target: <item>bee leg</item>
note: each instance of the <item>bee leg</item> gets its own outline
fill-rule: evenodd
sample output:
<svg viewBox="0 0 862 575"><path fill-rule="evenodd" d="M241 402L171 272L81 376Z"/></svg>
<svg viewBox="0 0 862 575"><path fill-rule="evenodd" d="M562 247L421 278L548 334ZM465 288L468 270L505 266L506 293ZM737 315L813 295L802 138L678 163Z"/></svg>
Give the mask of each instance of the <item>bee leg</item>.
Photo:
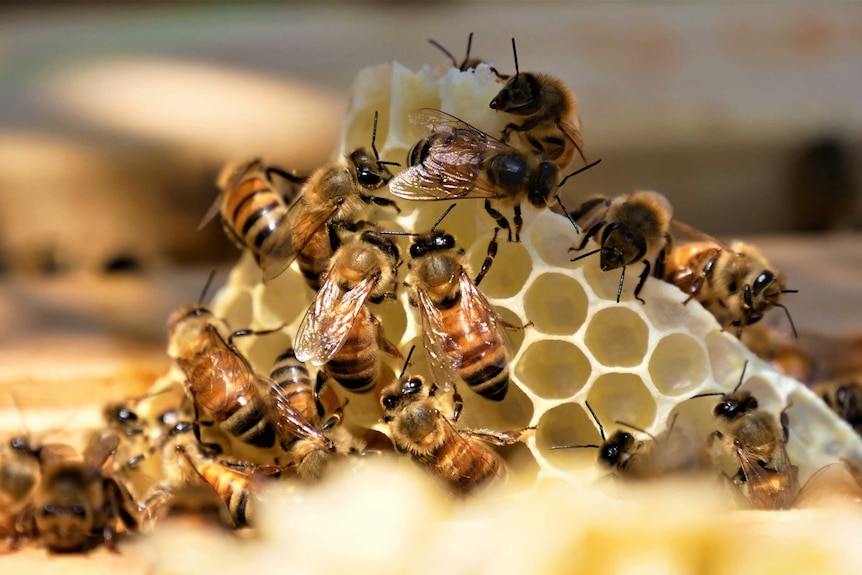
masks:
<svg viewBox="0 0 862 575"><path fill-rule="evenodd" d="M462 436L473 438L498 446L510 445L515 443L520 440L521 436L526 432L536 430L537 426L528 426L513 430L501 432L486 430L458 430Z"/></svg>
<svg viewBox="0 0 862 575"><path fill-rule="evenodd" d="M474 284L478 286L490 268L496 255L498 246L497 238L500 228L495 228L493 237L492 238L488 245L487 252L479 273L474 280Z"/></svg>
<svg viewBox="0 0 862 575"><path fill-rule="evenodd" d="M270 334L279 332L285 328L287 324L283 324L278 327L264 330L244 329L237 330L230 334L227 340L228 345L234 346L233 339L241 337L269 335Z"/></svg>
<svg viewBox="0 0 862 575"><path fill-rule="evenodd" d="M789 440L789 418L786 412L794 405L791 400L781 412L779 419L782 430L782 435L783 443L787 444Z"/></svg>
<svg viewBox="0 0 862 575"><path fill-rule="evenodd" d="M645 304L645 300L639 297L639 294L643 287L646 281L650 274L651 266L650 262L647 260L643 260L644 265L644 269L640 276L639 281L634 291L634 297L643 304Z"/></svg>
<svg viewBox="0 0 862 575"><path fill-rule="evenodd" d="M218 454L222 452L222 449L220 445L216 443L205 443L202 438L201 431L201 426L211 427L214 423L211 421L200 421L197 403L193 402L194 417L192 425L194 435L198 443L202 446L213 451Z"/></svg>
<svg viewBox="0 0 862 575"><path fill-rule="evenodd" d="M456 423L459 419L463 408L463 399L458 390L457 385L453 385L453 414L452 421Z"/></svg>
<svg viewBox="0 0 862 575"><path fill-rule="evenodd" d="M518 325L507 322L501 319L497 319L500 326L510 331L520 331L530 327L534 327L534 322L530 321L522 325Z"/></svg>
<svg viewBox="0 0 862 575"><path fill-rule="evenodd" d="M498 211L492 207L490 199L486 199L484 206L485 211L494 218L498 226L508 232L508 241L512 243L512 232L508 220Z"/></svg>
<svg viewBox="0 0 862 575"><path fill-rule="evenodd" d="M581 242L578 246L573 248L569 248L569 252L582 250L590 239L598 233L606 223L605 221L600 221L591 227L584 235ZM575 261L576 258L570 261Z"/></svg>
<svg viewBox="0 0 862 575"><path fill-rule="evenodd" d="M520 244L520 233L523 223L520 204L516 204L513 209L514 213L513 220L515 227L515 242Z"/></svg>
<svg viewBox="0 0 862 575"><path fill-rule="evenodd" d="M396 202L391 199L374 196L360 196L364 202L375 205L381 207L391 207L395 209L399 215L401 211Z"/></svg>

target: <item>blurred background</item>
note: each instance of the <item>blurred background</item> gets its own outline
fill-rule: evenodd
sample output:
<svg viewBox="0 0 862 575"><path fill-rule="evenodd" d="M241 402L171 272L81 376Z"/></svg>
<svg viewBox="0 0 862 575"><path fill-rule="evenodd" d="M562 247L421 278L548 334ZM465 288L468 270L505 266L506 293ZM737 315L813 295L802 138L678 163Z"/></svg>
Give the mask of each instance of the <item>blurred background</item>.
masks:
<svg viewBox="0 0 862 575"><path fill-rule="evenodd" d="M512 72L511 37L516 37L521 70L552 72L577 92L588 155L604 161L590 176L567 184L568 205L597 193L612 195L653 188L669 196L678 219L717 236L754 239L801 293L786 300L799 327L834 333L858 332L862 315L862 256L854 230L862 224L862 97L862 3L719 4L549 3L283 3L278 5L204 2L144 4L34 3L0 7L0 323L0 344L10 353L35 332L108 333L161 346L168 310L196 298L210 267L227 270L238 254L215 223L198 232L197 225L217 193L213 182L221 164L237 156L260 154L302 174L333 156L353 77L364 66L396 60L408 67L445 64L447 57L425 40L435 38L461 60L469 32L475 33L472 54Z"/></svg>

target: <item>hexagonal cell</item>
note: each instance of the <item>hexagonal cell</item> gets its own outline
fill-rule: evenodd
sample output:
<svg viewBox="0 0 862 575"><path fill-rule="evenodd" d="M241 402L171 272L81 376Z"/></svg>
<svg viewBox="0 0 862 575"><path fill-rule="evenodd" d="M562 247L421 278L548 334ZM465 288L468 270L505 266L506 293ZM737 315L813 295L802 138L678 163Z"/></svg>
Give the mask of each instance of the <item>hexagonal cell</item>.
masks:
<svg viewBox="0 0 862 575"><path fill-rule="evenodd" d="M657 409L656 400L638 375L623 373L608 373L597 378L593 383L588 394L588 401L605 429L605 433L607 437L619 426L614 422L618 421L644 429L650 427L654 422Z"/></svg>
<svg viewBox="0 0 862 575"><path fill-rule="evenodd" d="M231 299L225 305L219 306L222 318L226 321L232 329L242 329L252 327L255 319L253 312L253 302L252 295L249 291L243 290L235 290ZM274 324L274 327L280 324Z"/></svg>
<svg viewBox="0 0 862 575"><path fill-rule="evenodd" d="M526 350L515 367L515 375L537 395L552 399L560 399L571 397L582 388L590 376L592 369L589 359L574 345L568 341L547 339L534 342Z"/></svg>
<svg viewBox="0 0 862 575"><path fill-rule="evenodd" d="M649 371L654 385L662 394L671 395L681 395L701 384L709 376L709 366L706 354L700 343L689 335L681 334L671 334L661 339L655 348L649 361Z"/></svg>
<svg viewBox="0 0 862 575"><path fill-rule="evenodd" d="M588 302L586 293L579 282L568 276L556 273L547 273L538 276L528 289L524 297L524 306L529 320L534 322L534 328L544 333L555 335L570 335L577 331L586 319Z"/></svg>
<svg viewBox="0 0 862 575"><path fill-rule="evenodd" d="M594 465L597 457L597 450L592 448L550 449L551 446L566 445L599 445L602 441L601 437L595 423L583 407L576 403L565 403L548 410L539 420L536 433L536 445L542 455L556 468L564 470L587 466Z"/></svg>
<svg viewBox="0 0 862 575"><path fill-rule="evenodd" d="M671 290L662 290L661 294L653 296L651 286L656 282L661 281L650 277L641 293L641 297L647 302L642 308L650 321L658 330L665 331L676 329L685 324L686 319L689 314L689 305L694 305L695 302L691 302L687 305L683 305L685 295L678 288L678 297L669 298L666 293Z"/></svg>
<svg viewBox="0 0 862 575"><path fill-rule="evenodd" d="M641 363L647 352L649 330L647 325L637 313L625 307L609 307L598 311L590 318L584 340L594 358L604 365L611 367L632 367Z"/></svg>
<svg viewBox="0 0 862 575"><path fill-rule="evenodd" d="M290 323L304 316L308 309L315 294L307 285L301 275L292 268L267 284L260 284L255 287L254 291L256 303L255 317L260 327L273 327L283 323Z"/></svg>
<svg viewBox="0 0 862 575"><path fill-rule="evenodd" d="M276 357L286 350L292 343L291 339L283 330L275 333L264 335L251 335L235 339L236 344L251 362L255 369L260 373L267 375L271 372L271 369Z"/></svg>
<svg viewBox="0 0 862 575"><path fill-rule="evenodd" d="M716 330L708 334L704 340L707 347L710 362L714 379L722 385L729 384L729 382L738 380L744 363L743 357L747 356L749 352L738 339L727 333Z"/></svg>
<svg viewBox="0 0 862 575"><path fill-rule="evenodd" d="M532 268L532 260L529 253L523 244L506 241L505 232L498 233L498 251L491 267L479 287L488 298L509 298L519 293L530 275ZM489 234L483 234L473 242L469 260L475 277L479 272L486 256L489 244L493 236Z"/></svg>
<svg viewBox="0 0 862 575"><path fill-rule="evenodd" d="M542 260L555 267L577 267L577 264L570 261L577 254L567 251L579 243L578 237L567 218L552 212L548 210L536 215L536 221L532 223L529 232L529 241Z"/></svg>

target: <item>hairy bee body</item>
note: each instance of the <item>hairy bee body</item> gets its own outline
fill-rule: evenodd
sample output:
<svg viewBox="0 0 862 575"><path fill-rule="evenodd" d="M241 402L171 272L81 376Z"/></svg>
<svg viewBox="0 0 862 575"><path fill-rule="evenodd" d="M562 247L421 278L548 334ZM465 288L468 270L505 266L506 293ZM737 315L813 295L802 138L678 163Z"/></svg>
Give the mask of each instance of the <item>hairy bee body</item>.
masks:
<svg viewBox="0 0 862 575"><path fill-rule="evenodd" d="M227 433L246 443L259 447L272 447L275 443L276 435L268 415L266 406L256 387L254 371L246 358L234 347L227 343L229 329L224 321L215 317L209 309L201 306L188 306L177 311L169 318L169 352L186 375L185 388L191 399Z"/></svg>
<svg viewBox="0 0 862 575"><path fill-rule="evenodd" d="M366 301L377 302L394 298L394 291L397 284L396 269L400 260L397 246L388 238L371 229L364 231L353 240L340 247L333 257L323 285L300 324L296 339L296 356L300 361L310 360L316 366L325 365L325 371L346 389L359 393L371 390L379 379L381 368L380 349L388 349L392 346L382 338L378 321L367 308Z"/></svg>
<svg viewBox="0 0 862 575"><path fill-rule="evenodd" d="M317 422L322 415L322 407L318 399L315 385L305 364L297 359L293 348L289 348L276 358L270 373L271 378L281 390L285 398L310 422Z"/></svg>
<svg viewBox="0 0 862 575"><path fill-rule="evenodd" d="M503 323L488 301L471 280L464 250L456 247L454 237L440 230L416 237L410 249L411 259L405 285L408 289L410 303L419 308L425 352L436 381L446 390L454 386L458 377L464 380L472 390L487 399L498 401L504 400L508 388L510 355L507 339L502 329Z"/></svg>
<svg viewBox="0 0 862 575"><path fill-rule="evenodd" d="M776 306L783 307L781 301L783 294L788 292L784 275L773 269L759 250L752 245L734 241L729 247L716 241L686 243L670 250L664 258L661 274L664 280L677 286L692 299L699 301L717 320L723 328L736 327L739 335L745 326L758 322L769 309Z"/></svg>
<svg viewBox="0 0 862 575"><path fill-rule="evenodd" d="M22 511L29 505L41 477L39 462L36 456L15 448L13 440L0 444L0 539L9 538L13 541L16 536L16 524Z"/></svg>
<svg viewBox="0 0 862 575"><path fill-rule="evenodd" d="M427 385L421 377L403 377L382 391L381 402L384 412L384 421L388 423L394 445L399 450L409 454L454 494L463 496L487 485L506 474L506 468L500 457L487 444L505 445L515 443L528 428L499 433L490 431L457 430L440 410L435 395L437 389L435 385Z"/></svg>

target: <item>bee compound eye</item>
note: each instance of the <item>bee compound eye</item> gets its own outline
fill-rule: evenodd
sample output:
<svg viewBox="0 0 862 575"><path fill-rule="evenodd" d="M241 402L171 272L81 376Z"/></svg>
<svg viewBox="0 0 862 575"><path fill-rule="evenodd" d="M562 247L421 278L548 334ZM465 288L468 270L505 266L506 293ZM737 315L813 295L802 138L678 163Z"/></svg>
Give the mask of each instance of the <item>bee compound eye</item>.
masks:
<svg viewBox="0 0 862 575"><path fill-rule="evenodd" d="M775 277L772 271L767 270L763 270L757 277L753 283L752 288L753 291L756 295L759 294L769 286L773 282Z"/></svg>
<svg viewBox="0 0 862 575"><path fill-rule="evenodd" d="M74 504L72 507L72 513L77 517L84 518L86 515L86 511L85 507L81 504Z"/></svg>
<svg viewBox="0 0 862 575"><path fill-rule="evenodd" d="M391 395L387 395L382 398L382 403L383 407L387 410L392 409L396 406L397 402L396 396Z"/></svg>

